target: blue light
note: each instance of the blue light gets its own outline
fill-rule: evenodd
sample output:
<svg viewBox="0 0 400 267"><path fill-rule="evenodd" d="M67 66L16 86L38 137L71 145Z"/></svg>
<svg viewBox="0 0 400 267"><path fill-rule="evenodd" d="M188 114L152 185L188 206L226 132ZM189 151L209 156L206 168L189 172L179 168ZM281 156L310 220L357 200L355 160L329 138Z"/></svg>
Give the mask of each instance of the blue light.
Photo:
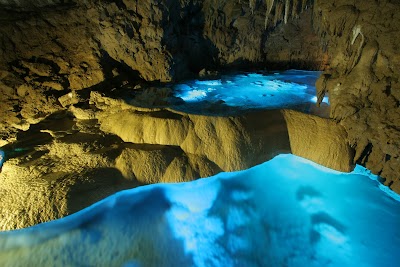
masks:
<svg viewBox="0 0 400 267"><path fill-rule="evenodd" d="M201 80L195 80L195 84L209 86L218 86L222 85L222 84L221 80L205 80L199 81Z"/></svg>
<svg viewBox="0 0 400 267"><path fill-rule="evenodd" d="M191 113L202 113L207 107L207 105L221 105L242 110L257 109L294 108L305 112L310 111L310 107L315 105L314 96L316 95L315 88L315 83L321 72L313 71L303 71L292 70L274 74L268 73L248 73L242 74L222 75L220 79L212 80L194 80L172 86L175 96L183 99L186 103L173 108ZM206 105L199 105L204 103ZM196 105L192 104L199 103Z"/></svg>
<svg viewBox="0 0 400 267"><path fill-rule="evenodd" d="M203 90L193 89L189 91L188 91L183 94L180 95L180 96L184 101L191 102L198 101L205 98L207 95L207 91Z"/></svg>
<svg viewBox="0 0 400 267"><path fill-rule="evenodd" d="M5 161L5 154L3 150L0 150L0 169L2 167Z"/></svg>
<svg viewBox="0 0 400 267"><path fill-rule="evenodd" d="M321 102L322 103L330 104L329 103L329 99L326 95L325 98L324 96ZM318 99L316 96L314 96L311 101L314 103L317 103Z"/></svg>
<svg viewBox="0 0 400 267"><path fill-rule="evenodd" d="M77 213L62 219L20 230L0 233L0 266L79 265L97 266L102 265L137 266L340 266L397 266L396 256L400 249L400 202L380 189L374 176L368 179L369 172L359 166L350 174L334 171L293 155L280 155L271 160L246 171L219 174L215 176L187 183L150 185L120 192Z"/></svg>

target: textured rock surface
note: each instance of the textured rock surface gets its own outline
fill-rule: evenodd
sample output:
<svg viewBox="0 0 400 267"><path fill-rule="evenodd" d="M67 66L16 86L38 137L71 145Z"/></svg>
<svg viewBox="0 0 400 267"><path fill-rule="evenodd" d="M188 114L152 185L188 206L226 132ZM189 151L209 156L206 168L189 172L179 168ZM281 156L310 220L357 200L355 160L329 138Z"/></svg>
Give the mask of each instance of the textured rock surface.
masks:
<svg viewBox="0 0 400 267"><path fill-rule="evenodd" d="M322 52L318 47L318 40L312 30L310 9L301 13L310 5L299 6L284 26L283 14L267 16L269 23L265 31L265 13L267 6L260 3L250 7L248 2L233 1L197 0L179 0L158 1L154 0L134 1L10 1L0 1L0 88L2 105L0 109L1 124L0 131L4 143L11 140L16 129L27 129L31 123L39 121L60 108L57 98L76 90L95 87L110 90L114 83L124 80L167 81L181 79L205 69L216 69L228 67L255 67L255 64L266 64L270 67L306 67L319 68L323 65ZM296 42L288 42L287 38L296 35Z"/></svg>
<svg viewBox="0 0 400 267"><path fill-rule="evenodd" d="M329 93L331 105L331 116L342 124L348 133L349 142L356 150L355 161L364 165L375 173L386 179L385 184L390 186L393 190L400 192L400 72L400 50L396 36L400 36L400 6L398 1L384 1L365 1L361 2L335 1L316 1L314 9L315 17L315 25L330 56L330 70L323 74L317 84L321 97L325 92Z"/></svg>
<svg viewBox="0 0 400 267"><path fill-rule="evenodd" d="M256 139L250 140L251 135L243 125L234 125L237 119L210 117L202 122L203 118L191 118L187 115L181 120L182 115L166 111L134 113L120 112L116 109L114 114L102 114L99 122L102 128L119 133L127 143L115 136L106 134L98 129L95 121L84 121L58 118L54 120L55 126L49 118L27 131L25 143L24 136L19 136L18 147L11 144L3 148L10 159L4 164L1 175L0 194L2 198L0 205L0 226L2 230L21 228L65 216L83 208L115 192L143 184L162 182L180 182L210 176L223 170L235 170L252 166L276 155L277 151L290 152L289 143L283 134L277 136L280 142L272 145L278 150L266 151L261 145L262 135L255 133ZM174 128L180 124L184 125L189 123L190 127ZM244 144L251 145L252 151L245 150ZM119 128L118 123L127 123L127 119L131 123ZM118 119L114 124L110 124L118 114ZM142 133L143 128L150 130ZM163 114L164 118L156 117ZM171 125L174 130L169 132Z"/></svg>
<svg viewBox="0 0 400 267"><path fill-rule="evenodd" d="M139 3L132 1L107 2L85 1L5 1L0 4L3 26L0 32L0 48L1 67L30 80L36 77L36 84L43 84L44 76L54 83L52 87L68 89L80 89L94 85L121 71L136 72L145 80L150 81L156 80L165 81L183 77L188 70L197 72L206 67L233 65L242 65L249 62L286 61L298 60L311 63L313 67L318 68L322 53L311 25L311 11L294 13L286 25L282 27L283 16L274 16L265 30L265 14L266 6L259 4L252 9L248 4L234 1L197 0L165 1L146 0ZM289 43L287 37L296 36L296 41ZM309 53L300 55L299 47Z"/></svg>
<svg viewBox="0 0 400 267"><path fill-rule="evenodd" d="M299 156L306 158L332 169L348 172L352 171L353 167L353 151L347 142L347 134L344 128L331 120L301 113L295 111L285 110L283 112L287 126L292 153Z"/></svg>
<svg viewBox="0 0 400 267"><path fill-rule="evenodd" d="M115 103L110 103L107 98L102 98L95 96L96 107L103 109L97 116L102 131L118 135L123 141L132 143L171 146L179 147L187 154L203 157L217 166L219 170L230 171L244 169L262 162L281 152L290 151L288 142L287 131L285 127L283 117L279 111L267 111L263 113L257 113L246 115L242 117L228 117L193 115L166 110L148 109L140 109L118 103L118 108L114 107Z"/></svg>
<svg viewBox="0 0 400 267"><path fill-rule="evenodd" d="M271 69L278 68L294 68L323 69L326 62L324 54L319 44L319 40L313 30L311 22L311 11L305 3L310 1L303 1L304 6L300 6L300 2L290 0L290 16L285 24L284 13L278 11L282 8L282 3L277 1L272 8L273 13L266 17L269 2L266 6L263 2L269 1L254 1L256 5L252 6L248 2L232 1L222 1L206 0L204 4L205 23L204 33L217 49L218 53L218 62L221 67L228 66L243 66L243 64L266 67Z"/></svg>
<svg viewBox="0 0 400 267"><path fill-rule="evenodd" d="M0 185L2 229L17 228L60 217L80 209L116 191L144 183L181 181L182 177L193 179L220 171L246 168L270 158L277 153L288 151L289 138L294 152L334 168L348 170L352 151L345 145L348 141L355 149L354 159L386 179L385 184L400 193L400 118L399 47L395 37L400 35L400 7L397 1L315 1L311 10L311 1L271 1L266 1L267 5L258 1L172 0L114 1L13 1L0 1L0 146L15 154L4 166ZM298 67L328 69L317 82L319 100L328 92L332 107L331 116L345 128L347 134L333 122L289 112L284 112L289 134L282 114L276 111L252 116L230 117L202 117L165 110L132 108L123 101L104 97L94 90L113 92L117 84L128 90L134 90L139 80L164 82L183 78L199 71L233 67ZM57 112L68 108L75 118L66 120L63 127L51 124L52 118L70 116ZM335 149L324 141L324 137L339 143ZM157 97L143 96L141 101L158 102ZM87 109L89 97L95 109ZM23 150L10 142L17 139ZM340 162L336 158L343 153L344 157ZM25 203L39 203L26 207ZM318 34L313 34L312 24ZM135 162L142 162L140 169Z"/></svg>
<svg viewBox="0 0 400 267"><path fill-rule="evenodd" d="M296 112L275 110L255 112L233 117L206 116L187 114L165 109L138 108L130 105L122 100L106 97L97 92L92 92L90 99L91 106L79 108L71 106L69 112L60 112L33 126L28 131L17 134L18 142L9 144L3 147L8 158L3 167L0 186L0 228L4 230L24 227L66 216L120 190L150 183L190 181L202 177L210 176L222 171L232 171L245 169L268 160L281 153L293 153L310 158L322 164L344 171L350 170L351 150L345 139L334 133L344 133L341 128L328 120L311 117ZM317 133L304 136L304 129L310 127ZM336 163L337 157L342 158L341 164ZM330 153L324 153L328 147Z"/></svg>

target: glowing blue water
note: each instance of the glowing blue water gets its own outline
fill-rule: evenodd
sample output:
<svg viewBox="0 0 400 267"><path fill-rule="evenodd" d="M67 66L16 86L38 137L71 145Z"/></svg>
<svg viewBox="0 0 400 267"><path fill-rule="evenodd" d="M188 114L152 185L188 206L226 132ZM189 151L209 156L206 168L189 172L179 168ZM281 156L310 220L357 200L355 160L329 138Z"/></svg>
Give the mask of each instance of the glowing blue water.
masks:
<svg viewBox="0 0 400 267"><path fill-rule="evenodd" d="M1 168L5 160L5 154L3 150L0 150L0 168Z"/></svg>
<svg viewBox="0 0 400 267"><path fill-rule="evenodd" d="M190 183L150 185L118 193L84 210L66 218L25 229L0 234L0 266L209 266L395 266L399 266L397 258L400 251L400 202L384 192L377 182L365 176L366 171L358 167L355 172L348 174L333 171L293 155L280 155L272 160L245 171L219 174L211 178L201 179Z"/></svg>
<svg viewBox="0 0 400 267"><path fill-rule="evenodd" d="M296 109L307 112L314 113L312 110L315 106L316 98L315 82L321 73L317 71L290 70L286 71L273 73L251 73L223 75L219 79L213 80L196 80L188 81L173 86L176 97L180 97L185 101L184 105L177 106L176 108L187 112L202 113L208 108L217 110L224 106L231 109L234 108L243 110L252 109L266 109L289 108ZM329 104L327 96L324 100L325 105Z"/></svg>

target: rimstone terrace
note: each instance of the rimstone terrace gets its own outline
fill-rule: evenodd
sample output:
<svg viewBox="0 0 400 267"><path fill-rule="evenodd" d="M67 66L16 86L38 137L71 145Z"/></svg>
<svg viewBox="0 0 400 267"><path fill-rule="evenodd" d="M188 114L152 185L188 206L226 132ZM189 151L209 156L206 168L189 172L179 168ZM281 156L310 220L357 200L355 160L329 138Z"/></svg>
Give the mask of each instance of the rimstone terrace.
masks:
<svg viewBox="0 0 400 267"><path fill-rule="evenodd" d="M0 1L0 227L0 266L345 266L397 266L394 258L400 247L399 235L400 149L400 122L399 49L396 38L400 33L400 5L394 0L351 2L339 0L332 1L256 0L228 1L214 0L24 1Z"/></svg>

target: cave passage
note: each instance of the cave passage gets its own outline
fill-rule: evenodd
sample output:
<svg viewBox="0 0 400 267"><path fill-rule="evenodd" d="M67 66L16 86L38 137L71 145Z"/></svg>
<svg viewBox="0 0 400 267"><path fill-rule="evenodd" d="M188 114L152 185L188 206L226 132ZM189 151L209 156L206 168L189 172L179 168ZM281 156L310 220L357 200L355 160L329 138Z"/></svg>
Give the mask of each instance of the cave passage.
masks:
<svg viewBox="0 0 400 267"><path fill-rule="evenodd" d="M320 108L316 108L316 97L315 83L321 72L317 71L287 70L288 71L272 72L236 73L222 75L218 79L202 80L192 80L177 84L172 86L175 96L183 99L184 103L179 105L174 105L174 108L182 111L199 114L226 113L237 111L244 111L258 109L275 109L288 108L325 117L329 116L329 106L328 97L325 97Z"/></svg>
<svg viewBox="0 0 400 267"><path fill-rule="evenodd" d="M400 249L400 197L375 181L376 177L360 166L351 173L337 172L291 154L282 154L269 161L245 171L221 173L213 177L186 183L149 185L117 193L79 212L61 219L19 230L0 233L0 266L26 265L37 266L244 266L380 266L383 261L386 266L397 266L396 258Z"/></svg>

